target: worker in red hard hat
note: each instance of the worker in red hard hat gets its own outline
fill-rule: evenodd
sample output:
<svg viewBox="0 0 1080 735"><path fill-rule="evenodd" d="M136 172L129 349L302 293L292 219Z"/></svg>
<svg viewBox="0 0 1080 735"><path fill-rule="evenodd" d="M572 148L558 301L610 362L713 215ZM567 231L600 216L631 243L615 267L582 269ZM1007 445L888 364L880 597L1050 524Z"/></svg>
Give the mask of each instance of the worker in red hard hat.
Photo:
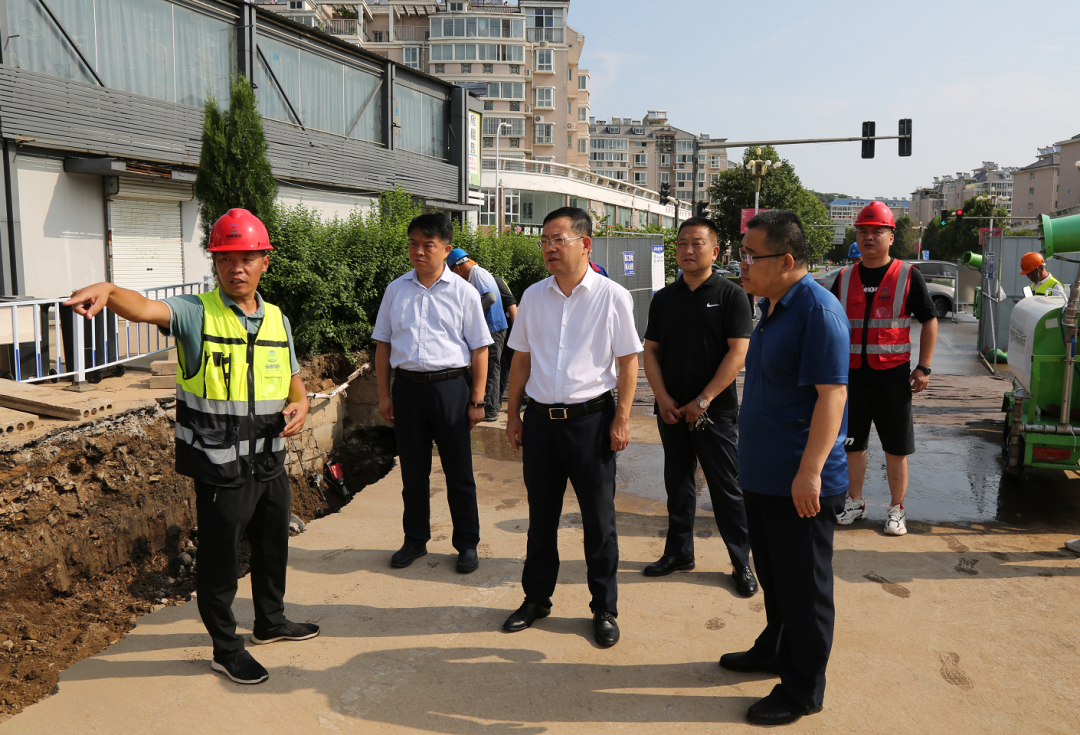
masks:
<svg viewBox="0 0 1080 735"><path fill-rule="evenodd" d="M1055 296L1064 298L1064 290L1061 282L1052 276L1045 266L1045 260L1041 253L1035 252L1030 252L1022 256L1020 275L1026 275L1033 284L1032 293L1037 296Z"/></svg>
<svg viewBox="0 0 1080 735"><path fill-rule="evenodd" d="M269 678L266 670L245 649L244 639L237 634L232 605L237 589L238 544L245 531L251 543L251 579L255 617L251 641L256 644L310 639L319 634L319 626L286 620L283 599L285 588L291 506L290 482L285 471L286 439L302 430L309 408L306 389L300 377L289 322L278 307L265 302L257 290L261 276L268 269L271 246L264 223L245 209L231 209L214 223L208 243L219 287L199 295L178 295L159 302L111 283L100 283L77 290L65 304L89 319L107 307L125 320L156 325L165 336L174 336L178 355L176 421L176 472L194 478L198 527L197 596L199 612L213 642L212 668L240 684L257 684Z"/></svg>
<svg viewBox="0 0 1080 735"><path fill-rule="evenodd" d="M860 263L843 269L831 288L847 312L851 328L848 397L848 437L846 443L850 487L843 512L837 516L841 526L868 517L862 491L867 467L867 449L871 425L875 426L884 451L891 498L884 529L886 534L899 536L907 533L904 502L908 483L908 458L915 450L911 396L928 386L938 326L936 312L923 278L916 265L891 258L889 252L895 236L895 222L892 211L882 201L873 201L863 208L856 219L857 243L863 258ZM921 323L918 360L911 369L912 350L910 326L912 316Z"/></svg>

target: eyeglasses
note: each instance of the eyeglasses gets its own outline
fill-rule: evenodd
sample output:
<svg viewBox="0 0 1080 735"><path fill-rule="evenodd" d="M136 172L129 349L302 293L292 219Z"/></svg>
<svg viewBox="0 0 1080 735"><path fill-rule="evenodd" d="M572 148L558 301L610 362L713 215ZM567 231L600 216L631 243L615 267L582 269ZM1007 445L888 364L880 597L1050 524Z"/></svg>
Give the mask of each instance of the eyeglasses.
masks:
<svg viewBox="0 0 1080 735"><path fill-rule="evenodd" d="M781 253L766 255L754 256L748 253L744 252L742 258L742 263L746 265L752 265L757 260L770 258L781 257L786 253Z"/></svg>
<svg viewBox="0 0 1080 735"><path fill-rule="evenodd" d="M560 249L575 240L579 240L584 239L584 236L580 237L566 238L561 237L549 240L547 239L541 239L536 242L541 249L551 246L553 246Z"/></svg>

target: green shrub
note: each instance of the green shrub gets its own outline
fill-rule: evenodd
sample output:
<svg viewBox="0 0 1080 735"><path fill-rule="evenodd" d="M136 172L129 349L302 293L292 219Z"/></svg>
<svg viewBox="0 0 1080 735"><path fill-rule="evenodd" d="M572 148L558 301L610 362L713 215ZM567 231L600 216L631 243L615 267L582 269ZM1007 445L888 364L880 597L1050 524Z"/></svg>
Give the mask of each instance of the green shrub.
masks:
<svg viewBox="0 0 1080 735"><path fill-rule="evenodd" d="M479 230L468 225L463 227L455 225L454 247L460 247L470 254L471 258L487 270L502 277L508 287L518 300L529 286L549 276L538 243L538 236L509 232L482 234Z"/></svg>

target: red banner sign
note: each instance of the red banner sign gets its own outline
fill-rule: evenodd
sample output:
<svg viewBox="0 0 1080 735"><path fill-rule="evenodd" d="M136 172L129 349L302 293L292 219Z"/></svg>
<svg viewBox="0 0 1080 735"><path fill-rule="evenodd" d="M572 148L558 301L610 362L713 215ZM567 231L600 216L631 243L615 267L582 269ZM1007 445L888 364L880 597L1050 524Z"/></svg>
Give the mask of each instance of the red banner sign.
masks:
<svg viewBox="0 0 1080 735"><path fill-rule="evenodd" d="M747 223L754 215L756 211L752 208L741 209L741 218L740 233L745 234L747 227ZM762 208L757 211L759 212L770 211L766 208Z"/></svg>
<svg viewBox="0 0 1080 735"><path fill-rule="evenodd" d="M979 228L979 245L983 246L986 234L989 233L990 228L987 227L983 228ZM1002 235L1002 228L994 228L992 235L994 237L998 237Z"/></svg>

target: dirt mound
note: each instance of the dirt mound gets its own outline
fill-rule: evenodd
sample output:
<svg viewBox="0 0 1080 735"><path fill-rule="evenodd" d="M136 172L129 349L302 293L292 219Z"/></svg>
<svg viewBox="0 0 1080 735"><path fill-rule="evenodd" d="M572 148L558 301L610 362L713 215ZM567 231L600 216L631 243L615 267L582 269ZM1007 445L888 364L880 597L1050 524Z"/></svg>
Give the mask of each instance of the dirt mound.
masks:
<svg viewBox="0 0 1080 735"><path fill-rule="evenodd" d="M326 392L345 382L350 374L363 364L371 361L372 357L366 352L347 353L333 353L313 356L300 361L300 376L309 392Z"/></svg>

